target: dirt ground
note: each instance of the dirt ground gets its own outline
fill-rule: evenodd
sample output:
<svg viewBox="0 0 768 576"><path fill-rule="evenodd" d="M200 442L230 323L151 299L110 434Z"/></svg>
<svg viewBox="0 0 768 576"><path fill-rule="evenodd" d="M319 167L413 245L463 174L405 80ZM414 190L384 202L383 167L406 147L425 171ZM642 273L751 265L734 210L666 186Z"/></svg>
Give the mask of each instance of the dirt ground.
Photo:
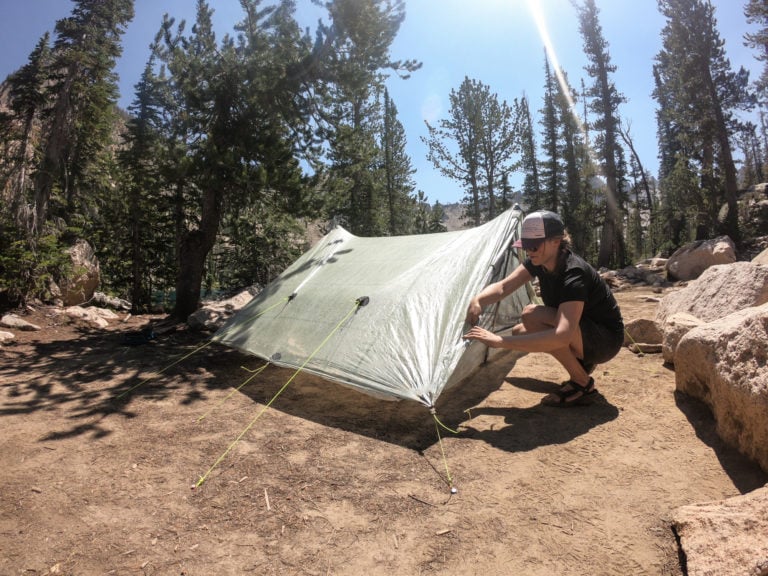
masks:
<svg viewBox="0 0 768 576"><path fill-rule="evenodd" d="M427 409L414 403L382 401L301 373L270 406L264 408L294 372L270 367L236 390L262 362L213 344L140 386L141 381L204 342L205 335L179 331L139 346L124 346L124 336L145 326L152 318L136 316L102 331L67 322L41 308L26 318L44 328L38 332L18 332L18 343L0 349L0 574L143 575L548 575L683 575L670 519L676 507L743 494L767 483L766 474L718 441L710 412L700 403L675 393L674 374L657 355L635 355L626 349L594 374L602 396L593 406L563 409L540 406L540 399L566 377L564 371L542 354L500 360L482 368L470 381L442 395L437 416L458 435L437 427ZM647 301L648 289L616 293L626 319L653 316L657 304Z"/></svg>

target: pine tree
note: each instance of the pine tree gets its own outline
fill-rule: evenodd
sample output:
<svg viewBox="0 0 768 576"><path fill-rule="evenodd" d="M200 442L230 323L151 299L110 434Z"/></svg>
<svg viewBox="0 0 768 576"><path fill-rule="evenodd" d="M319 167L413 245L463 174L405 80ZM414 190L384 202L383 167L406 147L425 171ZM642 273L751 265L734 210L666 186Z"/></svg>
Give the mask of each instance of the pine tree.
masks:
<svg viewBox="0 0 768 576"><path fill-rule="evenodd" d="M46 140L43 144L42 158L35 180L35 197L36 227L39 233L50 212L55 216L71 219L76 201L88 200L84 189L107 184L100 176L98 166L111 139L118 90L114 66L122 51L120 40L134 13L132 0L77 0L71 16L58 21L55 27L56 38L53 46L51 67L47 75L49 100L52 104L45 125ZM53 193L57 193L56 206L51 210L50 203Z"/></svg>
<svg viewBox="0 0 768 576"><path fill-rule="evenodd" d="M400 0L333 0L326 3L331 24L321 24L318 31L318 43L322 45L326 56L322 63L326 81L323 94L328 112L322 119L321 128L330 148L331 167L329 184L331 188L331 211L346 218L346 223L355 234L378 235L386 230L386 191L376 173L381 152L376 139L383 112L379 103L387 76L392 71L405 79L422 65L414 60L396 61L390 57L390 48L405 17L404 1Z"/></svg>
<svg viewBox="0 0 768 576"><path fill-rule="evenodd" d="M34 170L33 128L39 123L46 104L45 85L51 57L50 44L50 35L46 32L29 56L28 63L8 77L10 105L17 130L10 133L5 133L5 137L12 139L13 156L7 159L5 167L13 176L8 186L8 205L11 214L31 237L34 233L34 215L27 213L25 207L29 205L28 190L28 174Z"/></svg>
<svg viewBox="0 0 768 576"><path fill-rule="evenodd" d="M544 76L545 80L544 88L543 105L541 111L542 141L543 159L540 164L540 179L542 187L542 208L553 211L558 213L560 202L560 194L563 187L562 160L560 153L560 122L557 102L559 91L557 80L551 69L549 61L545 56Z"/></svg>
<svg viewBox="0 0 768 576"><path fill-rule="evenodd" d="M768 104L768 6L764 0L749 0L744 8L744 12L748 23L758 25L759 29L752 33L745 34L745 45L755 49L757 51L756 58L763 63L763 69L760 76L755 83L758 99L763 104Z"/></svg>
<svg viewBox="0 0 768 576"><path fill-rule="evenodd" d="M524 96L519 102L515 101L516 115L519 119L520 131L521 153L520 166L525 175L523 183L522 196L524 202L529 210L536 210L543 207L539 174L539 163L537 155L537 146L527 97Z"/></svg>
<svg viewBox="0 0 768 576"><path fill-rule="evenodd" d="M582 150L584 145L580 125L575 107L577 100L575 92L568 83L567 75L561 70L558 75L557 88L555 102L559 135L558 154L562 160L562 176L559 212L573 240L583 238L585 224L580 217L582 210L582 184L581 179L583 164L581 160L586 155ZM579 249L582 247L574 245Z"/></svg>
<svg viewBox="0 0 768 576"><path fill-rule="evenodd" d="M519 126L514 110L503 101L499 102L497 95L491 93L489 87L478 81L465 78L458 90L452 90L449 96L450 102L449 119L439 121L439 128L427 124L429 136L421 139L428 145L428 158L444 176L459 181L464 187L467 194L464 200L468 220L476 226L498 214L497 196L501 178L514 167L514 157L519 151ZM452 147L458 148L458 153L452 153Z"/></svg>
<svg viewBox="0 0 768 576"><path fill-rule="evenodd" d="M165 248L174 243L169 196L165 193L161 171L164 148L164 137L162 81L155 73L155 56L153 52L135 89L135 98L129 109L131 116L127 124L126 145L120 156L121 161L125 199L122 216L128 223L127 235L120 234L120 241L114 251L118 257L116 261L108 260L106 264L112 264L110 272L114 282L129 285L129 297L135 312L148 310L151 306L151 296L153 285L161 277L173 253ZM160 281L161 288L165 288L167 283Z"/></svg>
<svg viewBox="0 0 768 576"><path fill-rule="evenodd" d="M589 106L596 116L592 128L599 133L595 143L601 162L602 173L606 181L605 213L602 224L602 232L597 265L609 267L624 264L624 257L621 224L621 214L622 210L619 167L621 160L621 149L618 143L618 127L619 123L618 108L624 99L610 78L616 68L611 62L608 45L604 38L599 20L599 11L594 0L584 0L582 4L573 0L578 14L580 30L584 43L584 50L589 62L585 69L594 82L588 89L588 95L591 99Z"/></svg>
<svg viewBox="0 0 768 576"><path fill-rule="evenodd" d="M301 171L296 155L301 148L302 126L309 122L304 98L294 97L296 88L306 77L302 63L308 59L310 47L303 40L293 16L293 2L286 2L260 10L260 0L242 0L245 20L237 28L240 32L236 41L228 35L218 44L212 25L212 11L206 1L198 0L196 21L189 36L184 36L184 22L173 32L174 20L164 19L162 30L163 45L157 56L167 69L165 113L172 119L166 131L165 164L162 169L166 189L174 193L178 262L174 315L181 320L197 308L204 279L211 288L215 282L211 274L206 275L206 267L216 267L211 255L223 222L238 234L245 228L237 226L239 216L271 218L271 214L303 209ZM271 230L274 220L253 223L248 233Z"/></svg>
<svg viewBox="0 0 768 576"><path fill-rule="evenodd" d="M661 106L659 114L663 126L674 127L674 132L668 131L663 135L668 139L661 144L668 148L663 154L665 171L676 175L673 180L678 183L689 181L678 175L692 171L698 175L700 184L685 201L693 237L701 237L717 232L726 233L737 241L740 237L737 208L738 181L731 148L730 134L735 128L734 111L750 107L753 101L748 91L748 74L743 68L734 74L724 52L724 44L717 30L714 9L711 4L702 0L659 0L659 9L667 21L662 33L662 48L656 58L656 89L654 95ZM720 231L716 230L719 211L724 202L727 206L727 215Z"/></svg>
<svg viewBox="0 0 768 576"><path fill-rule="evenodd" d="M383 161L382 170L384 174L386 204L388 208L388 223L387 230L390 235L399 235L411 233L413 229L413 221L415 201L413 197L415 186L413 179L414 170L410 159L405 151L406 140L404 128L397 117L397 108L391 100L388 91L385 90L383 107L384 113L380 147L383 153Z"/></svg>

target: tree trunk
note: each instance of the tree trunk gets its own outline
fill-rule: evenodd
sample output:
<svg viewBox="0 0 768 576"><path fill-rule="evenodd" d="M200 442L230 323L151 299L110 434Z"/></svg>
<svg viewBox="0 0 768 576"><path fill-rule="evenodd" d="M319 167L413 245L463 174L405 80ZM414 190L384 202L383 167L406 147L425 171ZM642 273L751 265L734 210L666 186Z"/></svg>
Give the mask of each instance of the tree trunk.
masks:
<svg viewBox="0 0 768 576"><path fill-rule="evenodd" d="M182 236L179 253L179 267L176 285L176 302L173 315L178 321L186 321L187 317L198 309L201 289L206 259L215 242L218 230L221 214L223 193L220 189L204 191L201 220L199 229L187 232Z"/></svg>
<svg viewBox="0 0 768 576"><path fill-rule="evenodd" d="M725 192L728 211L726 219L723 225L724 231L735 243L741 240L738 218L738 189L737 174L729 141L728 130L712 77L708 75L707 80L715 116L717 137L719 145L725 181Z"/></svg>

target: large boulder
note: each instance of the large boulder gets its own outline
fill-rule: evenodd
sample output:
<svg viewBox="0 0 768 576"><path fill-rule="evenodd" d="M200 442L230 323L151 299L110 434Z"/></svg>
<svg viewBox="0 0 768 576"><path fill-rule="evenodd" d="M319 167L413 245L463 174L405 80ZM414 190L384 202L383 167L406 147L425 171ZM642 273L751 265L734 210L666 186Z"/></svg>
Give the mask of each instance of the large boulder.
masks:
<svg viewBox="0 0 768 576"><path fill-rule="evenodd" d="M728 265L718 265L708 268L696 281L689 283L685 288L666 294L657 309L656 320L662 330L667 319L670 315L681 312L690 314L705 322L710 322L747 307L760 305L768 301L768 267L754 265L748 262L738 262Z"/></svg>
<svg viewBox="0 0 768 576"><path fill-rule="evenodd" d="M714 265L725 264L736 262L736 250L734 242L727 236L722 236L714 239L697 241L681 247L670 256L666 264L667 278L671 280L677 280L686 281L696 279L708 268Z"/></svg>
<svg viewBox="0 0 768 576"><path fill-rule="evenodd" d="M768 303L761 306L746 308L718 320L694 328L680 340L675 355L675 377L677 390L703 401L710 407L715 418L718 435L728 444L755 461L768 473Z"/></svg>
<svg viewBox="0 0 768 576"><path fill-rule="evenodd" d="M683 336L693 329L703 324L702 321L693 315L682 312L673 314L666 319L664 326L662 344L662 353L664 362L668 364L674 364L674 357L679 343Z"/></svg>
<svg viewBox="0 0 768 576"><path fill-rule="evenodd" d="M673 514L673 528L680 539L680 546L685 554L688 576L742 575L749 576L768 576L768 486L741 496L737 496L723 501L688 505L677 509Z"/></svg>
<svg viewBox="0 0 768 576"><path fill-rule="evenodd" d="M100 269L98 260L91 245L84 240L80 240L67 251L71 261L71 270L68 276L59 280L59 287L61 291L61 298L64 306L70 306L81 305L91 299L100 282Z"/></svg>

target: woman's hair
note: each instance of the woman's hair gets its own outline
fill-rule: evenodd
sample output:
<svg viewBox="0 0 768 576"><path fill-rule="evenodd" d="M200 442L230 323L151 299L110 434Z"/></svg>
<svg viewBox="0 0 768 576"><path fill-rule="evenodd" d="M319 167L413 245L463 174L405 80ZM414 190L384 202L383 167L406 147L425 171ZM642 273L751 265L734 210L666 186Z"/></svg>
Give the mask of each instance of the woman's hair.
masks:
<svg viewBox="0 0 768 576"><path fill-rule="evenodd" d="M572 245L572 240L567 230L565 230L563 235L561 238L559 247L560 253L571 249Z"/></svg>

